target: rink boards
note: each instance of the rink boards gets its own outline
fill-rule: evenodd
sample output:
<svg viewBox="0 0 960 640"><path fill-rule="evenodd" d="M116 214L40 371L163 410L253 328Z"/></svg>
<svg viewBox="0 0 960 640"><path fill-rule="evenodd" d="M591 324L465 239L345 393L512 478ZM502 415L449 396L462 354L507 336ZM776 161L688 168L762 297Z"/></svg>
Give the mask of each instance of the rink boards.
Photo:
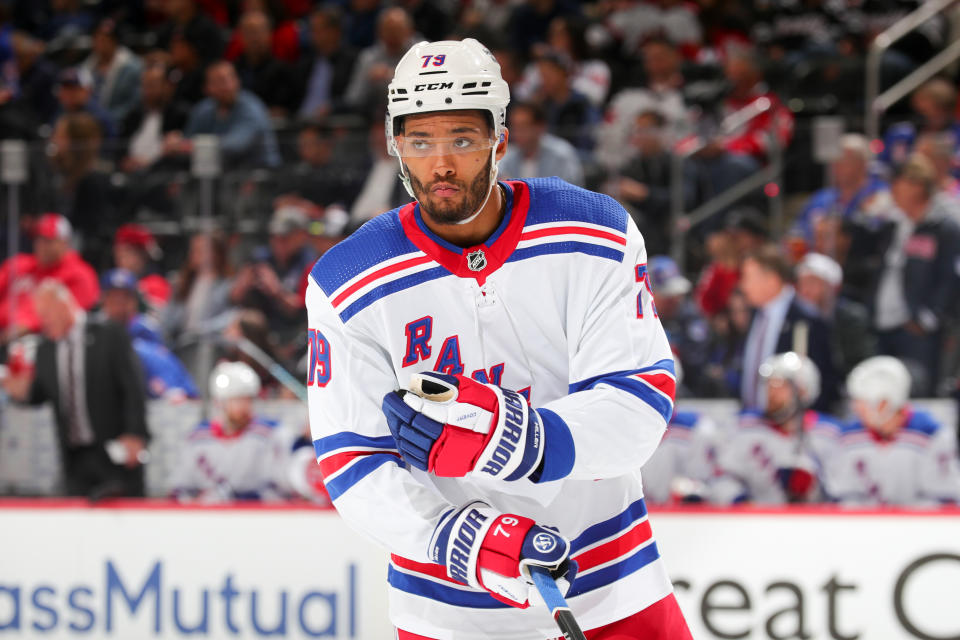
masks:
<svg viewBox="0 0 960 640"><path fill-rule="evenodd" d="M334 512L302 507L185 508L163 502L143 504L129 502L91 508L81 502L0 500L0 638L258 638L262 637L382 639L392 637L385 610L386 553L353 533ZM695 638L778 638L943 639L960 637L960 512L878 512L823 510L700 510L694 511L652 510L653 528Z"/></svg>

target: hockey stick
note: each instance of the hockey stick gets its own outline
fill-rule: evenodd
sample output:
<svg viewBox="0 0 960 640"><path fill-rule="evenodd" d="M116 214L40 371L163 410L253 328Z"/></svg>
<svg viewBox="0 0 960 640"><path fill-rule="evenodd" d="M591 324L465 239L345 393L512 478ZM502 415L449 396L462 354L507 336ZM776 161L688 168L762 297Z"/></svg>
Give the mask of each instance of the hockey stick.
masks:
<svg viewBox="0 0 960 640"><path fill-rule="evenodd" d="M529 570L534 583L566 640L586 640L586 637L580 628L570 609L548 569L530 565Z"/></svg>

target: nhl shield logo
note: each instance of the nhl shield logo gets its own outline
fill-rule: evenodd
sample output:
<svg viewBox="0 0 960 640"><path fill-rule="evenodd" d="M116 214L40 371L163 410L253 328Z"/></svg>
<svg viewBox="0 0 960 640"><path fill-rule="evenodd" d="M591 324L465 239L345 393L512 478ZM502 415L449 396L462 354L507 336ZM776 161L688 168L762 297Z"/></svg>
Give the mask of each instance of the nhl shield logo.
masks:
<svg viewBox="0 0 960 640"><path fill-rule="evenodd" d="M483 251L479 249L470 253L466 256L468 268L472 271L478 272L483 270L487 265L487 260Z"/></svg>

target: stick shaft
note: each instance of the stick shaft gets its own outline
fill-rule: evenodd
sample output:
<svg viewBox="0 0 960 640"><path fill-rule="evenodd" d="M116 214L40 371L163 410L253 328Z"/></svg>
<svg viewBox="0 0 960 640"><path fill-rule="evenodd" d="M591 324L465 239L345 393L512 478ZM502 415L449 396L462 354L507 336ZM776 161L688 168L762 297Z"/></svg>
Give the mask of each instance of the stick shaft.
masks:
<svg viewBox="0 0 960 640"><path fill-rule="evenodd" d="M532 566L530 572L534 582L566 640L587 640L564 598L548 570L544 568Z"/></svg>

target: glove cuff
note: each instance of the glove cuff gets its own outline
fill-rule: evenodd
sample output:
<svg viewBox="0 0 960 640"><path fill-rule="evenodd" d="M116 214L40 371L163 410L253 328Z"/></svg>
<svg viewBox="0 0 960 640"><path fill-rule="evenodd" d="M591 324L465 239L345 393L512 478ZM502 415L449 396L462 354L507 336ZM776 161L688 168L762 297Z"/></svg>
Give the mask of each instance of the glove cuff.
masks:
<svg viewBox="0 0 960 640"><path fill-rule="evenodd" d="M490 385L498 395L500 400L496 426L490 440L475 463L474 473L485 476L508 481L513 481L528 477L539 467L543 456L544 435L542 423L537 412L533 410L522 396L514 391L498 388Z"/></svg>

